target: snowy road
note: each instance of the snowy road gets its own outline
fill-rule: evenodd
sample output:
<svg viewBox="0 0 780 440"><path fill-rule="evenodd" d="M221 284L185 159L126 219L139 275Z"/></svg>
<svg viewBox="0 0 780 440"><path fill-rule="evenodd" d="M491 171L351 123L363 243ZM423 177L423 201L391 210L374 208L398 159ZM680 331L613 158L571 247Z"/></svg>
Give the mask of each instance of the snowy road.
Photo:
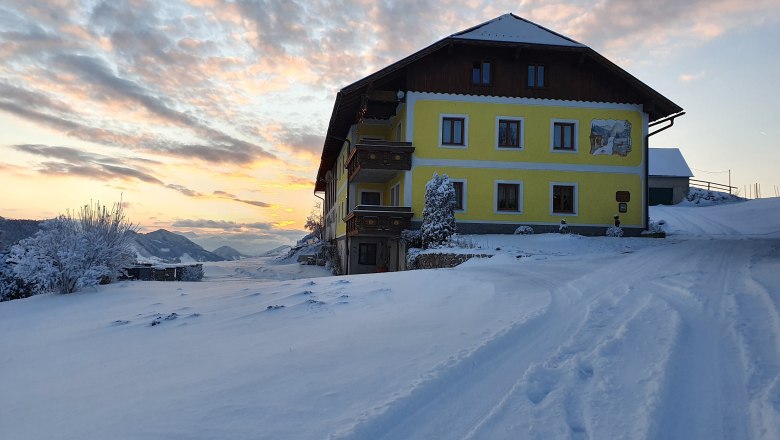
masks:
<svg viewBox="0 0 780 440"><path fill-rule="evenodd" d="M358 425L348 438L399 439L448 438L452 439L555 438L734 438L777 438L780 428L777 424L780 399L778 380L780 330L776 291L770 293L763 280L776 289L780 240L690 240L678 242L672 259L666 246L618 256L605 261L528 262L521 273L506 277L503 289L544 289L551 298L550 305L539 315L508 330L454 366L443 371L393 403L382 414ZM483 276L481 267L461 268L476 280Z"/></svg>

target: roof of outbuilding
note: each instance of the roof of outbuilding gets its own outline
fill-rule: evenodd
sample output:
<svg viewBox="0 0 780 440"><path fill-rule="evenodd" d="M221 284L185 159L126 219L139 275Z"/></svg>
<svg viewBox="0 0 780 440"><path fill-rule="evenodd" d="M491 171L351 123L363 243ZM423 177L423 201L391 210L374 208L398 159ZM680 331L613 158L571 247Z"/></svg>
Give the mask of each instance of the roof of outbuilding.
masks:
<svg viewBox="0 0 780 440"><path fill-rule="evenodd" d="M681 152L678 148L649 148L649 176L680 177L693 177L694 175L686 162Z"/></svg>

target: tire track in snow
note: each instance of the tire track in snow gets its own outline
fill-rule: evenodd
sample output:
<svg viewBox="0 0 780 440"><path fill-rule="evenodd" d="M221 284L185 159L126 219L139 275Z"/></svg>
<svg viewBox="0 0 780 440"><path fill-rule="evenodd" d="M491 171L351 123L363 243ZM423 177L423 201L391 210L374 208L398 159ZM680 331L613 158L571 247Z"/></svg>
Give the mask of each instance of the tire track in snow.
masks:
<svg viewBox="0 0 780 440"><path fill-rule="evenodd" d="M636 270L644 260L662 251L648 249L647 252L613 256L612 260L583 262L577 269L579 274L548 272L556 263L550 262L533 264L534 273L520 265L502 288L511 288L512 283L530 280L551 290L551 303L545 313L528 321L518 324L501 336L489 341L456 364L433 372L427 380L419 384L407 395L390 402L386 408L375 410L345 435L333 435L332 438L362 439L462 438L475 435L476 431L491 415L500 413L502 406L515 397L520 382L529 383L526 377L529 367L549 362L568 362L575 355L559 351L561 346L573 346L572 336L599 319L606 320L603 325L592 325L576 350L591 349L589 345L611 339L611 333L644 306L645 302L634 299L621 304L619 313L608 307L596 318L600 298L608 304L618 304L622 297L632 297L630 286L642 280L644 272ZM610 287L604 284L615 274L619 274L620 285ZM541 390L539 394L542 402L549 391ZM587 366L584 366L582 375L587 376ZM570 281L561 280L565 276L571 276ZM478 269L472 275L479 277Z"/></svg>
<svg viewBox="0 0 780 440"><path fill-rule="evenodd" d="M648 438L721 438L732 439L753 438L746 411L748 400L744 386L745 372L739 360L740 344L731 325L723 325L734 321L734 294L740 292L738 287L746 278L741 267L747 264L755 243L749 240L735 240L705 241L697 240L685 243L687 254L680 261L679 272L652 283L658 290L658 296L664 299L683 316L682 332L676 344L664 387L663 400L654 417L657 423Z"/></svg>
<svg viewBox="0 0 780 440"><path fill-rule="evenodd" d="M767 289L761 280L766 277L778 277L776 264L780 262L777 251L780 242L776 241L767 254L775 256L775 263L765 263L756 271L752 263L742 270L746 275L734 296L735 308L735 333L741 343L740 348L743 367L747 373L746 382L747 393L750 400L749 410L752 423L753 433L752 438L765 439L773 439L780 438L780 364L780 314L778 310L778 296L780 292L773 292Z"/></svg>

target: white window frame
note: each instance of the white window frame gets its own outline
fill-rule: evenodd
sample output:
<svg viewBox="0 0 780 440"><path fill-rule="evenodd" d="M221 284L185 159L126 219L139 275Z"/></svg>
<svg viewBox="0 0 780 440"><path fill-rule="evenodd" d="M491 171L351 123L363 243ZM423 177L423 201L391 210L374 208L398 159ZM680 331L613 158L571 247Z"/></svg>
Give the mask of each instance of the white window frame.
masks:
<svg viewBox="0 0 780 440"><path fill-rule="evenodd" d="M524 117L510 116L497 116L495 122L495 129L494 144L496 149L502 151L519 151L524 150L524 142L525 126ZM515 147L499 146L499 123L501 120L514 121L520 122L519 143L519 147Z"/></svg>
<svg viewBox="0 0 780 440"><path fill-rule="evenodd" d="M523 214L524 206L524 189L522 180L495 180L494 183L493 204L494 212L496 214L512 215L516 215ZM518 185L518 210L516 211L498 210L498 184L514 184Z"/></svg>
<svg viewBox="0 0 780 440"><path fill-rule="evenodd" d="M550 141L549 143L551 152L555 153L570 154L574 154L579 152L579 120L573 119L551 119L550 124ZM574 146L573 150L555 149L554 142L554 131L555 123L559 123L574 124Z"/></svg>
<svg viewBox="0 0 780 440"><path fill-rule="evenodd" d="M362 189L358 191L358 205L362 205L362 195L365 193L378 193L379 195L379 201L380 201L379 205L363 205L366 206L383 206L383 194L381 190Z"/></svg>
<svg viewBox="0 0 780 440"><path fill-rule="evenodd" d="M455 209L454 211L457 213L465 213L467 210L467 180L465 179L460 179L450 178L449 180L452 182L459 182L463 184L463 192L462 190L463 196L463 208L461 209Z"/></svg>
<svg viewBox="0 0 780 440"><path fill-rule="evenodd" d="M578 182L549 182L549 209L550 215L555 216L574 217L578 216L579 212L578 201ZM574 188L573 213L562 213L553 211L553 186L570 186Z"/></svg>
<svg viewBox="0 0 780 440"><path fill-rule="evenodd" d="M393 185L390 189L390 206L400 206L400 182Z"/></svg>
<svg viewBox="0 0 780 440"><path fill-rule="evenodd" d="M440 148L457 149L464 149L468 148L468 143L469 119L468 114L439 114L439 120L437 136L438 136L438 145ZM463 145L456 145L444 144L442 143L443 139L442 133L443 127L443 118L461 118L464 120L463 141L464 141Z"/></svg>

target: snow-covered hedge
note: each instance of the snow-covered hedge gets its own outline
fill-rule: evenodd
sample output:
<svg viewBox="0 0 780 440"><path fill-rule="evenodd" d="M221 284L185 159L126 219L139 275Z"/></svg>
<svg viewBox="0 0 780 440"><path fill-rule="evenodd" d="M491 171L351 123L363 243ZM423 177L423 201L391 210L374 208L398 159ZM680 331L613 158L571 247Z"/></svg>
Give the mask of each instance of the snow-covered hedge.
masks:
<svg viewBox="0 0 780 440"><path fill-rule="evenodd" d="M623 229L619 227L613 226L606 228L605 236L610 237L622 237L624 233Z"/></svg>
<svg viewBox="0 0 780 440"><path fill-rule="evenodd" d="M534 231L532 227L525 225L520 225L514 232L515 235L530 235L534 234Z"/></svg>

